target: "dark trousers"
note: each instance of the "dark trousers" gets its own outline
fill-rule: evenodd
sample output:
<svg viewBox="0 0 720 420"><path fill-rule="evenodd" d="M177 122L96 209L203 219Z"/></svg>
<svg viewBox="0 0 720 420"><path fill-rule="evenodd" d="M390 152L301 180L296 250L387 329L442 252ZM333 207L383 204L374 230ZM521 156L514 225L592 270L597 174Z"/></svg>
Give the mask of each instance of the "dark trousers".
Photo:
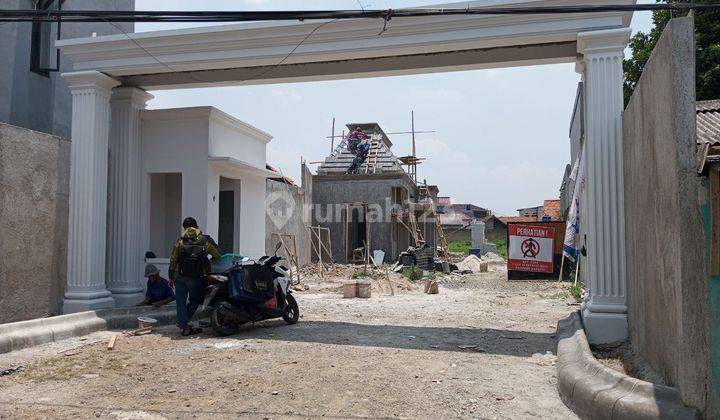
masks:
<svg viewBox="0 0 720 420"><path fill-rule="evenodd" d="M204 298L205 287L205 283L202 278L197 278L185 277L178 274L175 279L175 290L177 305L177 318L179 327L185 329L197 310Z"/></svg>

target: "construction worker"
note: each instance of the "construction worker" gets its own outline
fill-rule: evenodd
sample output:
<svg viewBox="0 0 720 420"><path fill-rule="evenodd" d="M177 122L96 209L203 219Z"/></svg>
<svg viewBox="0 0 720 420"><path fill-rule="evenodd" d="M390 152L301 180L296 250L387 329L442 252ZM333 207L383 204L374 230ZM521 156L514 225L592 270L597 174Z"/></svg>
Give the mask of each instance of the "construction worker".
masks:
<svg viewBox="0 0 720 420"><path fill-rule="evenodd" d="M350 133L347 139L347 148L353 155L357 155L358 151L358 146L361 144L362 140L369 138L363 131L361 127L358 126L354 131Z"/></svg>
<svg viewBox="0 0 720 420"><path fill-rule="evenodd" d="M351 165L346 172L348 174L354 174L359 172L360 167L366 159L370 148L370 144L364 140L357 146L357 152L355 157Z"/></svg>
<svg viewBox="0 0 720 420"><path fill-rule="evenodd" d="M209 256L215 259L221 258L217 245L211 237L203 234L199 228L196 219L189 217L183 221L183 235L176 243L172 251L168 272L170 279L170 286L174 287L177 300L177 320L183 336L199 334L202 330L189 324L190 321L204 298L205 286L205 276L209 273L210 263Z"/></svg>
<svg viewBox="0 0 720 420"><path fill-rule="evenodd" d="M138 306L153 305L156 309L175 300L175 295L167 280L161 277L159 269L154 264L147 264L145 268L145 277L148 279L147 284L146 296L144 300L136 305Z"/></svg>

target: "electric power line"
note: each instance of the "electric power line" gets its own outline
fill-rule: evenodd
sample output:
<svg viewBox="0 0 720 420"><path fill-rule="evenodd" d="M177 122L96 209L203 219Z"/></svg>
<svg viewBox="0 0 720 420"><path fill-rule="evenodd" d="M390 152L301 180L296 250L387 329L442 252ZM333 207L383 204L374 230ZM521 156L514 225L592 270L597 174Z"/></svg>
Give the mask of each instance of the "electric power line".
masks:
<svg viewBox="0 0 720 420"><path fill-rule="evenodd" d="M720 9L720 2L714 3L670 3L619 5L587 5L544 7L540 6L522 7L477 7L455 8L412 8L377 10L333 10L311 11L109 11L87 10L14 10L0 9L0 21L29 22L38 21L95 22L228 22L283 20L311 20L377 18L387 20L392 18L459 15L509 15L560 14L672 10L678 11Z"/></svg>

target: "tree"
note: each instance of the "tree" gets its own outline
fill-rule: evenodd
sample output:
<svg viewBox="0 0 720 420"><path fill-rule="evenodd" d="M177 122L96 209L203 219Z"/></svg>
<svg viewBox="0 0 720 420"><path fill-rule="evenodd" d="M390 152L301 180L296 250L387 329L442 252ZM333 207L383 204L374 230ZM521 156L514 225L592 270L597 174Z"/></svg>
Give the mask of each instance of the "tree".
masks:
<svg viewBox="0 0 720 420"><path fill-rule="evenodd" d="M695 10L696 54L696 92L697 100L720 99L720 9ZM625 103L627 104L632 94L646 64L665 27L671 18L688 14L664 10L653 12L653 22L654 26L649 33L639 32L632 37L629 44L632 51L632 57L623 62L625 76L624 89ZM716 3L716 0L692 0L692 2L709 3ZM679 2L690 2L690 0L675 0Z"/></svg>

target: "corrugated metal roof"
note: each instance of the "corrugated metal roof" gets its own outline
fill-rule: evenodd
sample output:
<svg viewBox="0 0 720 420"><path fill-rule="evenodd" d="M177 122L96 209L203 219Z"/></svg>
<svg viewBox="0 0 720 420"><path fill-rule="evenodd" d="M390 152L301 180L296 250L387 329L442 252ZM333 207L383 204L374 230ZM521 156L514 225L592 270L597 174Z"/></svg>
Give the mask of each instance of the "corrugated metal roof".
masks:
<svg viewBox="0 0 720 420"><path fill-rule="evenodd" d="M699 101L696 103L697 127L697 143L701 144L720 145L720 100L711 100L707 101Z"/></svg>

